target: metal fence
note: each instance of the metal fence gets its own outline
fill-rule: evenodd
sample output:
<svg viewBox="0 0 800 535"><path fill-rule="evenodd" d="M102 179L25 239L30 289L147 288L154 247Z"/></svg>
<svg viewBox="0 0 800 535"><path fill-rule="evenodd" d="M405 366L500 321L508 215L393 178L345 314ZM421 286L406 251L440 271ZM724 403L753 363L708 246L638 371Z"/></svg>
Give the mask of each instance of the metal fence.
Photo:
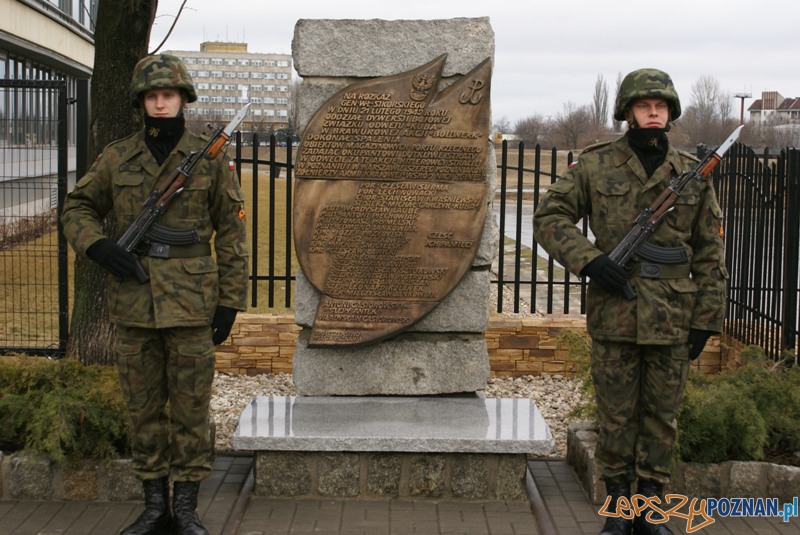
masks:
<svg viewBox="0 0 800 535"><path fill-rule="evenodd" d="M35 351L39 353L64 353L67 337L67 268L66 243L58 229L58 217L66 192L68 158L67 141L67 106L66 81L49 81L0 80L0 199L0 291L2 298L0 309L0 343L3 351Z"/></svg>

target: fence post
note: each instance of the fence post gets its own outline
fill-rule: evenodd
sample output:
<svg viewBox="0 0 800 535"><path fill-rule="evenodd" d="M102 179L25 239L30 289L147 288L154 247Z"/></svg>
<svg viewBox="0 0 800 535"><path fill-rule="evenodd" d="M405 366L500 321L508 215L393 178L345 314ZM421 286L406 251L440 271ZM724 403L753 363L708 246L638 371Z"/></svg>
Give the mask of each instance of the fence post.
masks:
<svg viewBox="0 0 800 535"><path fill-rule="evenodd" d="M800 149L792 148L787 148L787 203L785 229L784 253L783 310L781 345L782 349L796 350L797 337L799 328L798 321L798 263L800 259ZM795 364L799 361L795 351Z"/></svg>

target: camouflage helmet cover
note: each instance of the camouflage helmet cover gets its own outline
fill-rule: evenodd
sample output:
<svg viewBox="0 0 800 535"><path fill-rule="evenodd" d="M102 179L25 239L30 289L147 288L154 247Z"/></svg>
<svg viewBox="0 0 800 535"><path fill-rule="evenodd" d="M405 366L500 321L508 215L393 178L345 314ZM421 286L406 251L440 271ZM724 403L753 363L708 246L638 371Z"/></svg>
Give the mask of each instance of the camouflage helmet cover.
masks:
<svg viewBox="0 0 800 535"><path fill-rule="evenodd" d="M138 106L141 93L149 89L164 88L178 88L185 92L188 102L193 102L197 100L197 95L191 78L185 66L178 57L167 54L161 54L143 57L134 68L130 89L130 94L134 108Z"/></svg>
<svg viewBox="0 0 800 535"><path fill-rule="evenodd" d="M614 119L618 121L625 121L625 113L633 101L640 98L663 98L668 101L670 108L670 121L676 120L681 114L681 109L679 97L670 76L663 71L651 68L645 68L633 71L626 75L620 84L614 110Z"/></svg>

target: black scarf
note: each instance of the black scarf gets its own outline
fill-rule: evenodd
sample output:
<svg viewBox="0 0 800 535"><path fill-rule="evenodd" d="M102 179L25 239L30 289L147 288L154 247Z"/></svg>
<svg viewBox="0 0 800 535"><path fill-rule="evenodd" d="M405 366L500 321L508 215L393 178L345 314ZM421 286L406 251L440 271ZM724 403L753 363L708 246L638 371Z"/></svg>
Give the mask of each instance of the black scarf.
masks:
<svg viewBox="0 0 800 535"><path fill-rule="evenodd" d="M668 147L668 141L665 128L634 128L628 130L626 134L629 145L642 164L648 177L652 176L653 172L664 162Z"/></svg>
<svg viewBox="0 0 800 535"><path fill-rule="evenodd" d="M185 118L181 112L178 116L169 118L144 116L145 132L145 143L160 166L163 163L178 143L183 134L185 127Z"/></svg>

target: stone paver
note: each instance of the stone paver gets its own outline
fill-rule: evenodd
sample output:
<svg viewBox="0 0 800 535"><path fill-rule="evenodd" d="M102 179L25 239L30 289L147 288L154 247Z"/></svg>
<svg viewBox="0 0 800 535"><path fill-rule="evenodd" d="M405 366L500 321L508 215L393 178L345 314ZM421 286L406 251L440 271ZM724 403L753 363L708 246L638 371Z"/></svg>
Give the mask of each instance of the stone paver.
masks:
<svg viewBox="0 0 800 535"><path fill-rule="evenodd" d="M283 499L259 497L252 494L252 458L245 456L222 456L215 460L213 473L201 486L197 509L211 535L303 535L307 534L360 535L597 535L602 525L597 506L589 504L565 460L529 460L529 485L536 484L531 502L494 502L417 499ZM0 502L0 535L79 535L116 534L141 512L142 502L83 502L16 500ZM714 524L694 532L704 535L784 535L800 533L800 519L796 517L785 523L779 518L729 518L715 518ZM668 526L678 535L688 535L685 520L671 519ZM538 522L532 512L534 495L548 517Z"/></svg>

